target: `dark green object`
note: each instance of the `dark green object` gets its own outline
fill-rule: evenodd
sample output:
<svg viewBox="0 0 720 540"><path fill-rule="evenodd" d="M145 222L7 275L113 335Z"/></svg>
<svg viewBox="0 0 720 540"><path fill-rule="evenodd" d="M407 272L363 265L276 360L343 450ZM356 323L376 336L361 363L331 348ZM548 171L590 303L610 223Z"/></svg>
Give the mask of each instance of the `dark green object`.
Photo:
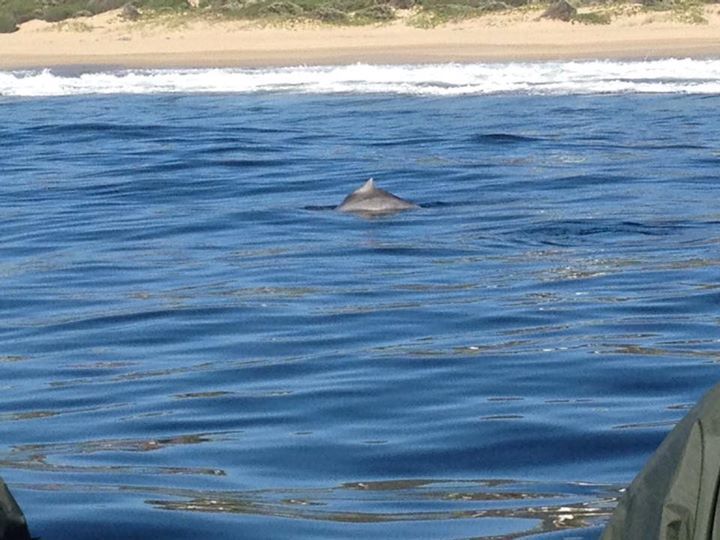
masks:
<svg viewBox="0 0 720 540"><path fill-rule="evenodd" d="M701 400L677 425L666 438L622 497L600 540L716 540L720 538L720 511L718 497L718 490L720 486L720 384L710 390Z"/></svg>
<svg viewBox="0 0 720 540"><path fill-rule="evenodd" d="M0 540L31 540L26 521L23 514L14 498L1 478L0 481Z"/></svg>

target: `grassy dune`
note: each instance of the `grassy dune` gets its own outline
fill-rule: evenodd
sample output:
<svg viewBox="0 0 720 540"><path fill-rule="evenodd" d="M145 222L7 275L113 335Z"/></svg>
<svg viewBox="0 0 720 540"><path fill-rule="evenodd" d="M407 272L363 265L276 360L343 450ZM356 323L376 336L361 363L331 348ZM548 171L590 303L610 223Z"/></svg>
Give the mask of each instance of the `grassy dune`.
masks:
<svg viewBox="0 0 720 540"><path fill-rule="evenodd" d="M146 19L173 14L179 17L201 16L210 18L260 20L269 22L312 21L345 25L359 25L390 21L396 18L398 10L412 10L412 15L408 20L410 24L421 27L430 27L447 22L476 17L493 12L499 12L531 6L550 6L556 0L130 0L27 0L0 0L0 33L14 32L24 22L35 19L57 22L73 18L86 17L121 8L121 16L130 19ZM616 3L600 0L572 0L572 6L559 19L588 24L608 24L615 14L632 9L672 11L683 22L703 23L703 0L642 0L641 4L627 3ZM573 11L576 6L582 8L580 12Z"/></svg>

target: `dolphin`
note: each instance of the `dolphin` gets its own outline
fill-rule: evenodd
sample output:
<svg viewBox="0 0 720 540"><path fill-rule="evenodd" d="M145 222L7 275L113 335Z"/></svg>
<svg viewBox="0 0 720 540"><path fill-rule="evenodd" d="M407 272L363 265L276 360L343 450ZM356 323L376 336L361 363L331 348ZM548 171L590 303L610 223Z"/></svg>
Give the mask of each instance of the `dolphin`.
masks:
<svg viewBox="0 0 720 540"><path fill-rule="evenodd" d="M419 207L415 204L401 198L389 192L375 186L374 178L369 178L360 188L348 195L336 209L343 212L353 212L363 214L387 214Z"/></svg>

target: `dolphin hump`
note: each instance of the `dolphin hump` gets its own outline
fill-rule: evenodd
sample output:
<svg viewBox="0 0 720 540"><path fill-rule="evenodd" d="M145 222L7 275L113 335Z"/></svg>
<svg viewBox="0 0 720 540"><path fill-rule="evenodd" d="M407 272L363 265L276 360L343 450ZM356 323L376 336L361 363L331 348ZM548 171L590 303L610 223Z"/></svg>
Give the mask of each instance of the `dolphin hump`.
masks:
<svg viewBox="0 0 720 540"><path fill-rule="evenodd" d="M418 208L416 204L401 198L376 186L373 178L370 178L359 188L346 197L337 208L339 211L348 212L353 212L363 214L376 214L391 213L414 208Z"/></svg>

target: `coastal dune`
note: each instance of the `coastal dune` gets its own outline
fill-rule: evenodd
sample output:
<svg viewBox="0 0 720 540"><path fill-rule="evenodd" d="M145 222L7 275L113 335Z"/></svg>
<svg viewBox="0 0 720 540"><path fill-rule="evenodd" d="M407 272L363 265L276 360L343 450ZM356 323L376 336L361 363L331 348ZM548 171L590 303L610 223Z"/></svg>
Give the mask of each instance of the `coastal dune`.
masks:
<svg viewBox="0 0 720 540"><path fill-rule="evenodd" d="M518 60L523 61L602 58L631 59L674 57L711 57L720 55L720 5L705 7L705 25L675 21L670 13L638 12L617 16L608 25L591 25L542 19L538 10L492 15L443 25L428 29L412 26L402 17L388 24L364 26L335 26L306 23L278 26L239 21L211 21L194 18L188 20L164 19L136 22L123 21L116 12L54 24L38 21L25 23L17 33L0 35L0 69L66 66L171 67L237 67L282 66L305 64L465 62Z"/></svg>

